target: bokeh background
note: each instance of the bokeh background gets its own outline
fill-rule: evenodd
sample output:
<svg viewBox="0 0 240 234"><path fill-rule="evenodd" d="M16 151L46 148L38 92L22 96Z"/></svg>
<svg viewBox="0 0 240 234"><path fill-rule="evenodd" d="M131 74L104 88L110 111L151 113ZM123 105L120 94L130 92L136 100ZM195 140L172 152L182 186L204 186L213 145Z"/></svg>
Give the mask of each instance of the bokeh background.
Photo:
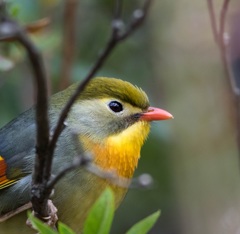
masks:
<svg viewBox="0 0 240 234"><path fill-rule="evenodd" d="M131 189L123 203L117 211L112 229L112 234L121 234L136 222L157 210L161 209L161 217L150 233L179 234L240 234L240 184L239 161L236 140L236 128L234 124L234 108L221 61L219 50L213 39L206 1L177 0L179 1L160 0L153 2L147 21L136 33L116 48L98 74L102 76L117 77L131 82L143 88L148 94L152 105L166 109L174 115L174 120L153 124L150 136L143 149L136 176L145 173L151 174L155 181L153 188L145 190ZM49 94L55 93L62 88L64 29L64 13L66 1L54 0L33 1L29 0L9 0L11 11L23 26L48 16L52 22L43 30L33 35L32 38L43 53L49 80ZM88 71L109 37L114 1L106 0L78 0L76 7L76 39L73 65L71 71L71 82L81 81ZM0 127L31 106L34 102L32 75L24 50L17 44L0 43ZM123 16L125 23L129 21L132 11L143 4L143 0L124 1ZM230 2L226 25L231 25L231 20L240 7L237 0ZM217 16L223 1L214 1Z"/></svg>

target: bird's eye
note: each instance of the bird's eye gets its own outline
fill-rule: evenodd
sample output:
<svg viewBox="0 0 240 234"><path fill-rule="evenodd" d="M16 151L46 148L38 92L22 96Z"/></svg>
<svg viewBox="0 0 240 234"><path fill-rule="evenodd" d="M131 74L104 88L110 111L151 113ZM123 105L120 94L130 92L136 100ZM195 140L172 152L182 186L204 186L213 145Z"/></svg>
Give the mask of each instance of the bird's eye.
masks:
<svg viewBox="0 0 240 234"><path fill-rule="evenodd" d="M112 111L118 113L116 112L120 112L124 109L123 108L122 104L116 101L111 101L108 105L109 107Z"/></svg>

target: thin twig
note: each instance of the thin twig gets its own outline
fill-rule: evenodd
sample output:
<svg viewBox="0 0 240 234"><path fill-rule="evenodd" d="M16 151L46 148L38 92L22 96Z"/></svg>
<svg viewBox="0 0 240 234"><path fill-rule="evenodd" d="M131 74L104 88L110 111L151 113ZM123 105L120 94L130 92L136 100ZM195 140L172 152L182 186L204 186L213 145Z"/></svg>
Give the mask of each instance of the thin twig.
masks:
<svg viewBox="0 0 240 234"><path fill-rule="evenodd" d="M214 37L215 41L219 47L220 52L221 54L221 58L223 65L227 83L228 88L232 94L237 95L239 95L239 92L235 84L234 78L232 76L229 68L227 55L226 46L225 33L225 29L226 17L230 0L224 0L220 11L219 24L219 30L217 30L216 18L212 0L207 0L208 6L208 10L210 15L212 30Z"/></svg>
<svg viewBox="0 0 240 234"><path fill-rule="evenodd" d="M226 17L230 1L231 0L224 0L221 8L219 22L219 32L217 31L215 14L212 2L212 0L208 0L208 7L210 14L212 29L214 36L215 42L218 44L221 55L221 58L226 78L226 81L229 92L230 93L235 106L235 115L237 134L237 142L239 153L240 155L240 92L239 88L238 88L234 77L229 67L229 63L227 53L226 44L225 33L225 29Z"/></svg>
<svg viewBox="0 0 240 234"><path fill-rule="evenodd" d="M122 41L132 34L143 22L147 14L151 1L152 0L146 0L143 8L141 9L135 10L135 15L134 13L133 15L133 19L134 19L128 28L128 30L122 33L120 33L121 29L118 24L117 24L113 22L112 25L112 32L109 40L101 54L99 56L95 63L92 67L87 75L77 88L75 92L72 96L68 101L63 110L59 118L52 138L50 142L50 152L53 152L55 148L56 143L62 131L62 127L64 122L68 115L69 111L71 108L73 104L79 95L84 89L88 83L102 66L111 52L112 52L116 45L121 41ZM121 13L121 8L120 10L121 4L118 4L118 8L115 12ZM49 157L49 161L50 169L51 167L50 163L53 161ZM141 13L141 15L137 14L136 15L136 11L142 12ZM53 155L52 153L49 155ZM116 17L119 18L120 16Z"/></svg>
<svg viewBox="0 0 240 234"><path fill-rule="evenodd" d="M148 174L143 174L136 178L131 179L129 178L125 178L120 176L114 171L107 171L103 169L102 169L93 163L93 159L92 155L88 152L84 152L84 148L83 150L82 146L79 141L79 137L77 132L73 132L72 135L72 140L76 148L77 153L78 151L78 156L77 156L56 175L50 179L49 180L47 184L47 190L52 191L57 182L61 179L69 172L80 167L84 167L85 170L99 177L100 178L107 180L113 184L119 187L126 188L145 189L154 187L153 186L153 181L152 177Z"/></svg>
<svg viewBox="0 0 240 234"><path fill-rule="evenodd" d="M133 13L132 17L132 21L129 25L126 31L120 35L119 34L118 41L120 41L125 39L129 36L143 23L146 17L152 2L152 0L146 0L142 8L140 9L136 9Z"/></svg>
<svg viewBox="0 0 240 234"><path fill-rule="evenodd" d="M89 81L101 67L109 55L120 41L122 41L132 34L143 22L145 18L151 2L151 0L146 0L143 8L135 10L133 15L133 19L127 28L123 33L121 25L116 23L116 20L121 20L122 5L121 0L119 0L116 8L115 17L112 24L112 32L108 42L89 72L85 78L80 84L73 95L66 104L60 116L52 137L49 142L48 104L47 99L46 76L43 64L42 58L38 51L28 37L26 31L15 22L5 15L5 4L0 1L0 40L5 40L7 41L11 39L18 41L24 46L28 53L29 58L32 65L37 87L37 100L36 111L37 133L36 156L33 177L31 197L34 213L38 215L38 217L47 217L51 215L48 205L48 199L51 193L51 189L58 180L70 170L76 167L76 165L71 165L56 176L54 180L50 181L52 166L52 161L55 147L59 136L64 128L64 122L73 104L81 92L85 87ZM93 173L99 173L95 170L92 170Z"/></svg>
<svg viewBox="0 0 240 234"><path fill-rule="evenodd" d="M115 6L114 19L117 20L121 18L122 14L123 4L123 0L116 0L115 2Z"/></svg>
<svg viewBox="0 0 240 234"><path fill-rule="evenodd" d="M223 40L224 38L224 36L223 38L225 30L226 16L227 13L230 0L224 0L221 10L220 15L219 24L220 22L219 27L219 35L220 35Z"/></svg>
<svg viewBox="0 0 240 234"><path fill-rule="evenodd" d="M210 17L211 26L214 39L217 44L218 44L218 31L216 21L216 17L214 8L213 3L213 1L211 0L207 0L208 5L208 9Z"/></svg>
<svg viewBox="0 0 240 234"><path fill-rule="evenodd" d="M236 82L229 67L229 63L227 54L225 38L225 29L226 15L227 13L230 0L224 0L221 10L220 17L219 35L220 41L220 45L221 56L226 76L228 83L229 88L231 91L233 98L235 106L235 110L236 116L235 116L237 135L237 141L238 151L240 155L240 94L238 86L237 87Z"/></svg>
<svg viewBox="0 0 240 234"><path fill-rule="evenodd" d="M114 171L106 171L100 168L93 163L92 162L91 157L84 155L80 155L74 159L73 162L68 165L64 168L54 177L48 182L47 187L51 191L56 184L60 179L61 179L69 172L80 167L84 167L85 170L101 178L109 181L113 184L123 188L128 188L131 181L131 179L127 179L123 177L119 177Z"/></svg>
<svg viewBox="0 0 240 234"><path fill-rule="evenodd" d="M85 166L92 162L91 157L85 155L81 155L79 156L74 158L74 160L66 166L55 176L50 180L48 181L47 186L48 190L52 190L58 181L64 177L67 173L77 168L82 167L87 167Z"/></svg>
<svg viewBox="0 0 240 234"><path fill-rule="evenodd" d="M63 48L62 65L62 69L60 83L60 90L62 90L69 86L71 81L71 77L72 67L74 59L75 48L76 34L76 16L77 10L78 0L66 0L65 3L63 21Z"/></svg>
<svg viewBox="0 0 240 234"><path fill-rule="evenodd" d="M231 92L236 95L235 88L235 83L233 78L231 75L230 70L228 66L227 52L226 49L225 30L226 16L230 0L224 0L221 10L220 14L219 25L219 48L221 53L221 57L224 68L225 73L228 87Z"/></svg>

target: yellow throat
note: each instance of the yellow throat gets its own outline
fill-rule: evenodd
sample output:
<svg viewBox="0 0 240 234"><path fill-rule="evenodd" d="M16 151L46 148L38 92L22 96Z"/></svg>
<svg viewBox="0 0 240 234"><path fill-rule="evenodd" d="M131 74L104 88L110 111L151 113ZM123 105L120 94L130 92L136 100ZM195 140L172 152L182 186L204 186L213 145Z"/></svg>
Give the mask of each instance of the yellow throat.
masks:
<svg viewBox="0 0 240 234"><path fill-rule="evenodd" d="M96 165L101 169L105 171L111 171L117 174L118 176L126 178L131 178L138 163L138 160L140 156L140 151L143 144L149 132L150 128L150 124L145 121L139 121L134 124L118 134L113 135L103 140L101 144L94 142L90 139L86 137L81 137L81 140L85 149L93 154L93 160Z"/></svg>

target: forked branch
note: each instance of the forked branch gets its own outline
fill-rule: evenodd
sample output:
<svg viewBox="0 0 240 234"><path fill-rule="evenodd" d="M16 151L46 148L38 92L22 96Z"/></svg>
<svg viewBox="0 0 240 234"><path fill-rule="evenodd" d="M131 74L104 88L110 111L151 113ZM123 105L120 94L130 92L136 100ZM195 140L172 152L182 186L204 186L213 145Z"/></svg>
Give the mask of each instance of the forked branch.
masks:
<svg viewBox="0 0 240 234"><path fill-rule="evenodd" d="M34 78L36 85L37 102L36 107L36 123L37 127L36 138L36 156L33 175L31 195L31 199L34 212L39 218L45 219L47 217L52 217L51 210L48 200L51 193L51 190L61 177L65 175L69 171L73 169L77 166L81 166L88 165L87 160L81 159L82 160L69 165L53 179L51 179L52 161L57 141L64 127L64 122L74 102L90 80L102 66L110 54L119 43L120 42L128 38L137 28L141 26L145 19L152 1L150 0L146 0L142 8L137 9L133 12L131 21L124 27L122 27L123 23L122 16L122 0L116 0L116 5L114 18L112 22L112 31L109 39L105 47L82 82L80 83L72 97L68 101L62 111L52 137L50 137L49 131L48 110L46 73L43 64L42 56L28 36L27 31L9 16L6 12L6 6L5 2L0 0L0 41L18 41L26 50L33 70ZM96 174L102 175L96 171ZM126 31L122 29L126 27ZM88 170L93 170L92 167Z"/></svg>

